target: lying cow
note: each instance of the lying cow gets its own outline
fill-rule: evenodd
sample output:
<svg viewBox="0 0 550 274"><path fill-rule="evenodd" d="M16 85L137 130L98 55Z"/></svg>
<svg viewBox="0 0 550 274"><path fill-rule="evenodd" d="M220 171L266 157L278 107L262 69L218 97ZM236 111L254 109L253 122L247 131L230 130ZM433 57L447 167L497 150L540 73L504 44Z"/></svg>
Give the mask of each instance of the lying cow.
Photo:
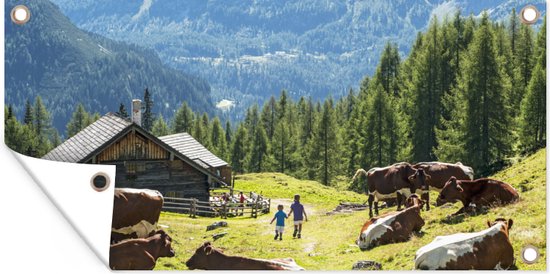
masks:
<svg viewBox="0 0 550 274"><path fill-rule="evenodd" d="M509 239L509 232L513 223L512 219L507 220L500 218L493 223L487 222L489 228L479 232L473 233L461 233L444 236L438 236L429 244L421 248L416 252L415 263L415 269L428 270L488 270L495 269L499 270L508 269L514 265L514 251Z"/></svg>
<svg viewBox="0 0 550 274"><path fill-rule="evenodd" d="M115 192L112 224L111 243L115 243L125 239L134 238L144 238L154 234L157 228L157 224L164 201L161 193L155 190L143 189L117 188Z"/></svg>
<svg viewBox="0 0 550 274"><path fill-rule="evenodd" d="M424 172L430 176L428 183L431 189L440 192L449 178L454 177L460 180L474 180L474 172L472 167L466 166L459 162L455 164L439 162L421 162L412 166L416 169L422 168Z"/></svg>
<svg viewBox="0 0 550 274"><path fill-rule="evenodd" d="M302 267L298 266L292 258L284 259L276 259L270 260L246 258L247 257L225 255L222 251L213 247L210 242L206 242L198 248L190 259L186 262L186 266L190 269L217 270L304 270Z"/></svg>
<svg viewBox="0 0 550 274"><path fill-rule="evenodd" d="M109 264L111 269L116 270L152 270L156 264L156 260L160 257L174 257L175 253L171 246L171 238L162 230L160 230L152 236L145 239L130 239L111 245L110 250Z"/></svg>
<svg viewBox="0 0 550 274"><path fill-rule="evenodd" d="M375 214L378 215L378 203L380 200L397 199L397 207L400 211L403 200L403 197L407 197L411 193L415 193L419 189L427 189L427 185L422 185L422 182L415 180L411 182L408 178L415 174L416 170L408 163L399 163L383 168L372 168L367 172L360 168L356 173L354 177L355 178L361 174L366 174L367 180L367 192L369 196L368 200L369 208L369 217L373 216L372 208L374 202Z"/></svg>
<svg viewBox="0 0 550 274"><path fill-rule="evenodd" d="M407 241L413 232L419 232L425 223L420 214L423 203L416 194L412 194L405 203L411 206L401 212L393 212L383 216L371 218L362 228L357 244L361 250L366 250L373 247L386 244Z"/></svg>
<svg viewBox="0 0 550 274"><path fill-rule="evenodd" d="M495 206L513 203L519 200L519 194L513 187L506 183L491 179L483 178L472 181L468 180L458 180L454 177L451 177L442 190L437 198L436 205L440 206L448 202L454 203L458 201L462 202L463 206L460 210L452 215L452 216L460 214L469 210L471 205L475 205L476 208L479 209L484 206Z"/></svg>

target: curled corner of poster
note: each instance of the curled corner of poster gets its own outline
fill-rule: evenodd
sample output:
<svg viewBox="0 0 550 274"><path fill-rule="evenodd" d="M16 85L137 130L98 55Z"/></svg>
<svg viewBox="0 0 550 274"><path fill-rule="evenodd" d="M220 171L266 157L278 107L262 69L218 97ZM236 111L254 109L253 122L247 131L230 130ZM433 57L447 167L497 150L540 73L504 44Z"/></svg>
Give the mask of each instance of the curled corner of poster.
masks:
<svg viewBox="0 0 550 274"><path fill-rule="evenodd" d="M66 163L33 158L12 151L15 157L22 165L46 195L91 249L104 264L108 265L111 226L116 168L115 166ZM109 187L101 192L95 191L91 185L91 178L98 173L102 173L108 175L110 179Z"/></svg>

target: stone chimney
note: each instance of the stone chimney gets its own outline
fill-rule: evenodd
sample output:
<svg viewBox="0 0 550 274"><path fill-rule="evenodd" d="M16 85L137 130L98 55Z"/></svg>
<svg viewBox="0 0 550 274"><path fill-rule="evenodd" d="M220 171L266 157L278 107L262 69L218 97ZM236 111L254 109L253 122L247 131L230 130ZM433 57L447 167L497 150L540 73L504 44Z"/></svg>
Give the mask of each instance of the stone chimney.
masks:
<svg viewBox="0 0 550 274"><path fill-rule="evenodd" d="M141 126L141 102L143 102L139 99L133 99L132 102L132 122L136 123L137 125Z"/></svg>

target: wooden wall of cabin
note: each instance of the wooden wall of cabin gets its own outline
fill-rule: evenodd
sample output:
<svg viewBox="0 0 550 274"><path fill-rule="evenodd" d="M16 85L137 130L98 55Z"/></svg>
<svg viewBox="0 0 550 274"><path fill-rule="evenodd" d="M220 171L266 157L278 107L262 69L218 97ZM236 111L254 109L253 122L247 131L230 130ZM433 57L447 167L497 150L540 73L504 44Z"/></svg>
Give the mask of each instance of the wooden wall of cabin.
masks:
<svg viewBox="0 0 550 274"><path fill-rule="evenodd" d="M159 191L165 196L185 198L196 198L203 201L208 201L209 196L208 183L208 177L188 164L178 159L172 161L168 160L143 160L116 162L103 162L103 164L112 164L116 165L116 181L115 186L118 188L141 188L154 189Z"/></svg>
<svg viewBox="0 0 550 274"><path fill-rule="evenodd" d="M150 159L169 159L170 153L165 149L136 131L131 131L125 136L104 150L96 156L96 163L99 163L113 161L129 160Z"/></svg>
<svg viewBox="0 0 550 274"><path fill-rule="evenodd" d="M228 166L224 166L219 168L221 177L225 179L223 180L227 185L231 185L232 175L232 168Z"/></svg>

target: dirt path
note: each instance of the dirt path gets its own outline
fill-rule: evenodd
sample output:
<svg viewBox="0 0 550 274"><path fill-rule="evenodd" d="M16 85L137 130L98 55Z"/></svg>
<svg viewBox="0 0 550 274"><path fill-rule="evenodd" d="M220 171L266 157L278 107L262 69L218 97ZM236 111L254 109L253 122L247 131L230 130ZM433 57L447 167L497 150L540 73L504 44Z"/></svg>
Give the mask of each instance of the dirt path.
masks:
<svg viewBox="0 0 550 274"><path fill-rule="evenodd" d="M304 224L304 232L306 236L299 240L302 240L301 244L304 252L308 255L312 254L317 244L317 239L312 237L307 237L307 227L308 223L306 221ZM271 199L271 208L272 212L277 212L277 207L280 203L285 206L284 211L288 213L290 210L290 206L294 201L291 199ZM308 204L303 204L307 215L308 219L312 219L318 217L318 211L312 205ZM288 220L285 231L287 235L291 235L294 229L292 220ZM271 226L264 234L273 234L273 230ZM272 217L264 221L269 222Z"/></svg>

